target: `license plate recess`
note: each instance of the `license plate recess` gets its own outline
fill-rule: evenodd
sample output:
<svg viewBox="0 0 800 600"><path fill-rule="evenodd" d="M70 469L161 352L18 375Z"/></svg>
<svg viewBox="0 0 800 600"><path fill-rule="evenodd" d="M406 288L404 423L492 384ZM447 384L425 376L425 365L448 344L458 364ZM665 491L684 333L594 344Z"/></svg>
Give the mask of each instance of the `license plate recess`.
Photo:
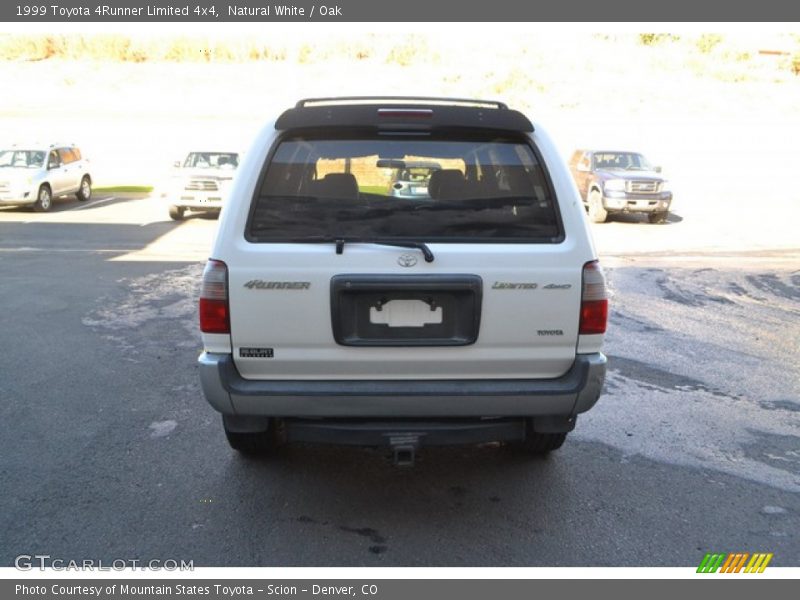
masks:
<svg viewBox="0 0 800 600"><path fill-rule="evenodd" d="M337 344L348 346L458 346L474 344L477 339L480 324L482 293L482 279L476 275L386 275L344 274L333 277L331 281L331 314L333 334ZM375 311L395 300L412 300L424 302L431 310L441 314L441 318L413 326L391 326L386 323L373 322Z"/></svg>

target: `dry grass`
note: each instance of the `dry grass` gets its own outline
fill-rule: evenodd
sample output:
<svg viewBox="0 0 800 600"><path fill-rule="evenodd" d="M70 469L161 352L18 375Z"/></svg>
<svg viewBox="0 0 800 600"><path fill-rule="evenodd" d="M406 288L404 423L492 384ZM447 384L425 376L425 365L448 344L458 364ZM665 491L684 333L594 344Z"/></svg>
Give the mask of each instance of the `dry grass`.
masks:
<svg viewBox="0 0 800 600"><path fill-rule="evenodd" d="M288 56L287 48L264 41L182 36L165 38L135 37L97 34L93 35L11 35L0 38L0 60L40 61L49 59L130 62L238 62L268 60L286 60Z"/></svg>
<svg viewBox="0 0 800 600"><path fill-rule="evenodd" d="M453 40L436 41L424 34L384 35L366 34L328 37L313 41L252 35L232 36L165 36L93 34L89 35L43 35L15 34L0 36L0 61L82 60L133 63L225 63L284 62L292 64L313 64L328 61L370 61L403 67L417 67L457 63L468 64L481 60L485 46L464 46ZM791 57L781 60L753 60L761 49L758 45L718 33L679 35L660 33L591 36L591 50L586 56L586 62L599 61L610 55L628 55L635 61L643 60L660 69L679 70L688 68L694 75L711 77L725 82L737 82L758 79L792 78L798 69L796 57L800 56L800 36L784 36L778 43ZM492 92L503 93L518 86L532 86L543 93L549 86L534 71L540 64L530 64L531 70L525 74L518 66L541 58L547 51L545 46L532 44L525 37L511 35L497 43L489 42L498 66L514 64L514 69L498 69L496 76L490 78Z"/></svg>
<svg viewBox="0 0 800 600"><path fill-rule="evenodd" d="M0 61L39 61L52 59L124 62L220 62L240 63L258 61L293 61L303 64L333 59L367 60L376 56L376 46L368 36L351 42L343 41L317 43L287 42L270 40L262 37L221 37L195 36L151 37L95 34L95 35L8 35L0 37ZM406 66L413 64L424 54L424 43L409 39L384 50L381 59Z"/></svg>

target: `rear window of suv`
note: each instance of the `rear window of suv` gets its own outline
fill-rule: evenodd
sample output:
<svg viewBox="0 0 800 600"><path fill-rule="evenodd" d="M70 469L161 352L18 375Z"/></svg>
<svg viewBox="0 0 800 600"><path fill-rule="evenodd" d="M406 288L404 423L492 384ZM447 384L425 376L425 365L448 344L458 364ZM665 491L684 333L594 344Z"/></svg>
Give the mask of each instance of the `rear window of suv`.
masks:
<svg viewBox="0 0 800 600"><path fill-rule="evenodd" d="M344 137L322 136L289 136L280 141L270 158L253 200L245 237L252 242L291 242L381 240L444 242L524 242L555 243L564 238L552 185L537 153L526 139L465 136L450 136L360 136ZM397 182L398 173L421 163L437 164L424 185L417 186L401 197L392 194L392 185Z"/></svg>

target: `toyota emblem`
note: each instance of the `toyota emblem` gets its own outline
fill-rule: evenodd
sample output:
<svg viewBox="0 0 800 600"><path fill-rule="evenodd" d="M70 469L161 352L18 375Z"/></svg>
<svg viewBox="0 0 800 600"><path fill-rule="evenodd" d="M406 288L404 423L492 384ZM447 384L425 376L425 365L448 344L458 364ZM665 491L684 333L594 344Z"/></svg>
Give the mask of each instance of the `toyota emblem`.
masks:
<svg viewBox="0 0 800 600"><path fill-rule="evenodd" d="M397 261L400 266L405 267L411 267L417 264L417 256L410 254L403 254L398 257Z"/></svg>

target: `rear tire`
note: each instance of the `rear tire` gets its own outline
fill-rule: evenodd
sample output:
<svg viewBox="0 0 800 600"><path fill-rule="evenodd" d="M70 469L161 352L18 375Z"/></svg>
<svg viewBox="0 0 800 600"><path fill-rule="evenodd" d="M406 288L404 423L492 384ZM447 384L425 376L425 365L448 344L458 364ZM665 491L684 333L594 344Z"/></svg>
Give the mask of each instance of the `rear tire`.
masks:
<svg viewBox="0 0 800 600"><path fill-rule="evenodd" d="M173 205L169 207L169 216L174 220L178 221L183 220L184 216L185 208Z"/></svg>
<svg viewBox="0 0 800 600"><path fill-rule="evenodd" d="M77 200L84 202L90 199L92 194L91 181L88 176L84 176L81 181L80 188L76 194Z"/></svg>
<svg viewBox="0 0 800 600"><path fill-rule="evenodd" d="M563 444L567 436L567 432L545 433L534 431L534 423L533 419L526 419L525 439L520 445L523 450L529 454L534 455L545 455L552 451L559 449Z"/></svg>
<svg viewBox="0 0 800 600"><path fill-rule="evenodd" d="M649 223L654 224L661 224L666 223L669 212L667 211L660 212L654 212L648 214L648 219Z"/></svg>
<svg viewBox="0 0 800 600"><path fill-rule="evenodd" d="M567 433L538 433L532 432L527 434L523 446L524 450L529 453L535 455L545 455L552 451L559 449L563 444L567 437Z"/></svg>
<svg viewBox="0 0 800 600"><path fill-rule="evenodd" d="M263 432L243 432L231 431L226 424L223 417L223 425L226 437L231 448L244 455L251 456L268 456L276 453L278 446L275 423L275 419L270 419L270 425L268 430Z"/></svg>
<svg viewBox="0 0 800 600"><path fill-rule="evenodd" d="M42 185L39 189L36 202L32 205L35 212L44 212L49 211L52 206L52 193L48 185Z"/></svg>
<svg viewBox="0 0 800 600"><path fill-rule="evenodd" d="M588 199L588 214L591 221L595 223L603 223L607 221L608 213L603 206L601 193L596 188L590 191Z"/></svg>

